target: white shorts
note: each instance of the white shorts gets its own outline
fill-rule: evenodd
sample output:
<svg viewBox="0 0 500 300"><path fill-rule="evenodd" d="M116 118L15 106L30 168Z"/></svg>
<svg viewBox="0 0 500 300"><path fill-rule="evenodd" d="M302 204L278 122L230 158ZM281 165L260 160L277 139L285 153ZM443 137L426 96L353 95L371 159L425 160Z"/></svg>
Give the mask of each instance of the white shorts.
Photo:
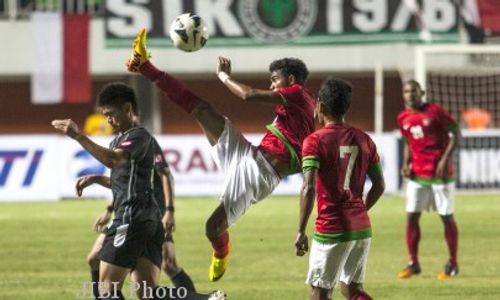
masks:
<svg viewBox="0 0 500 300"><path fill-rule="evenodd" d="M225 174L225 180L222 194L220 198L223 202L227 218L228 225L232 225L235 221L239 219L252 204L261 200L273 192L280 181L280 177L269 162L265 158L259 149L251 144L233 125L230 120L226 119L224 129L216 145L212 146L212 154L218 166Z"/></svg>
<svg viewBox="0 0 500 300"><path fill-rule="evenodd" d="M367 260L371 241L371 237L366 239L330 244L324 244L313 240L309 258L309 268L306 283L312 286L330 290L334 288L336 284L339 280L347 285L352 282L359 283L363 283L365 276Z"/></svg>
<svg viewBox="0 0 500 300"><path fill-rule="evenodd" d="M414 212L421 212L424 210L436 210L438 214L444 216L454 214L454 182L439 184L423 185L410 179L407 184L406 195L407 199L406 206L406 211L411 213Z"/></svg>

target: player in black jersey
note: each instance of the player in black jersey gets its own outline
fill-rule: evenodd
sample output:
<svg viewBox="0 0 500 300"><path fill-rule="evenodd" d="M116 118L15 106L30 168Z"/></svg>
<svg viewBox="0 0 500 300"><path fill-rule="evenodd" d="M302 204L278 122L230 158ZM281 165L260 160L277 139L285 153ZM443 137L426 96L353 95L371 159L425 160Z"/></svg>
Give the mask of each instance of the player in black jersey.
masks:
<svg viewBox="0 0 500 300"><path fill-rule="evenodd" d="M111 225L107 230L102 249L99 254L100 263L99 286L100 299L116 299L117 294L120 299L124 299L119 291L128 272L132 272L135 281L141 283L138 293L140 299L151 299L146 292L153 289L153 296L160 295L166 295L158 285L161 262L161 251L164 235L159 208L154 197L153 188L154 160L154 140L147 130L136 125L134 114L137 109L135 93L129 86L121 83L111 83L104 87L98 98L98 103L117 137L111 143L109 149L97 145L86 136L81 133L77 125L71 119L57 120L52 121L53 126L75 140L93 156L99 161L111 169L110 185L113 195L113 209L115 216ZM225 299L223 293L218 292L202 298L189 297L184 299ZM160 296L153 299L168 299Z"/></svg>
<svg viewBox="0 0 500 300"><path fill-rule="evenodd" d="M188 274L177 264L175 252L175 247L172 234L175 226L173 188L173 178L170 172L170 169L164 157L163 152L155 139L155 163L154 186L153 190L162 216L162 222L165 232L165 238L162 249L162 264L161 269L168 275L175 287L184 287L190 291L195 291L194 285ZM94 225L94 229L98 232L101 232L95 241L87 258L88 263L91 269L93 293L96 298L98 297L97 284L99 277L99 263L98 254L102 247L105 236L105 227L111 219L113 207L109 205L103 214L98 217ZM110 180L108 176L94 175L86 175L77 179L76 188L77 195L81 196L84 189L93 184L98 184L110 189Z"/></svg>

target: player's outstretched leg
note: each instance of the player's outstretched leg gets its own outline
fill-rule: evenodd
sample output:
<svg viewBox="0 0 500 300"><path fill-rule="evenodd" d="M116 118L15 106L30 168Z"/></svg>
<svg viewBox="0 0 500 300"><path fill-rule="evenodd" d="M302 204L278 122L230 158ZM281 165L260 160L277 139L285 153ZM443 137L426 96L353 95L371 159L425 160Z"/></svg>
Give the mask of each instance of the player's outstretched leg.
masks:
<svg viewBox="0 0 500 300"><path fill-rule="evenodd" d="M159 70L148 61L142 65L140 70L143 75L155 83L168 97L168 98L186 112L194 116L200 126L206 135L209 141L212 146L216 144L224 129L225 121L224 117L219 113L206 101L200 98L189 89L185 83L177 79L168 73Z"/></svg>
<svg viewBox="0 0 500 300"><path fill-rule="evenodd" d="M190 291L195 291L194 284L190 277L183 269L178 266L176 258L175 249L175 245L171 234L168 234L162 246L162 270L168 275L175 287L183 287Z"/></svg>
<svg viewBox="0 0 500 300"><path fill-rule="evenodd" d="M224 274L227 267L230 249L229 241L228 224L223 202L215 210L207 221L206 224L206 235L213 247L213 254L209 272L209 280L213 282L219 280Z"/></svg>
<svg viewBox="0 0 500 300"><path fill-rule="evenodd" d="M400 273L399 271L398 277L402 279L410 278L411 276L420 274L421 270L418 258L418 250L421 233L420 235L420 231L419 220L422 213L408 213L407 217L406 234L406 242L408 253L409 258L409 262L408 266L404 268Z"/></svg>
<svg viewBox="0 0 500 300"><path fill-rule="evenodd" d="M453 215L441 215L444 227L445 239L448 247L449 253L449 261L445 264L444 271L438 273L437 278L441 280L444 280L454 276L458 275L459 269L457 260L458 242L458 229L453 217Z"/></svg>

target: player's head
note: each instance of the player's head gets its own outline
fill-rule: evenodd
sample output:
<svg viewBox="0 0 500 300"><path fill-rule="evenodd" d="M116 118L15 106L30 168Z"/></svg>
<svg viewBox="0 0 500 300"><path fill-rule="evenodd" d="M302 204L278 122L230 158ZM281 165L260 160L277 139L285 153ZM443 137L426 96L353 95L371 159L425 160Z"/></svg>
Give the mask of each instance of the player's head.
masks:
<svg viewBox="0 0 500 300"><path fill-rule="evenodd" d="M295 84L303 85L305 82L309 73L306 66L302 60L295 58L281 58L283 59L276 60L271 63L269 67L269 71L271 72L271 84L270 88L273 90L279 89Z"/></svg>
<svg viewBox="0 0 500 300"><path fill-rule="evenodd" d="M317 103L315 112L320 118L320 122L323 117L331 118L332 117L338 120L342 120L344 116L348 111L350 106L352 94L352 85L346 81L337 78L329 77L323 81L323 82L318 93Z"/></svg>
<svg viewBox="0 0 500 300"><path fill-rule="evenodd" d="M403 84L403 88L402 92L404 101L406 106L411 108L413 109L417 109L422 106L423 102L423 97L425 93L422 89L419 83L415 80L408 80Z"/></svg>
<svg viewBox="0 0 500 300"><path fill-rule="evenodd" d="M108 122L112 127L114 133L122 132L134 126L135 122L135 118L138 114L138 110L135 93L132 88L125 84L121 83L109 83L101 90L98 96L98 104L102 112L107 118Z"/></svg>

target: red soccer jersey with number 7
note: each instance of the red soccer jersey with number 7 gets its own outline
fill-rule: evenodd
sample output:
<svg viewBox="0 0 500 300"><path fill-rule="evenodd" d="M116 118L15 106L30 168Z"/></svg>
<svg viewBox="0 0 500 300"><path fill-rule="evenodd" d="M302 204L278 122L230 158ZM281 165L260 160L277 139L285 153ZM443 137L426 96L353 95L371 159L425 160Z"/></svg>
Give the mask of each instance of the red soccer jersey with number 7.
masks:
<svg viewBox="0 0 500 300"><path fill-rule="evenodd" d="M401 131L402 136L407 140L411 155L411 165L412 177L416 179L433 179L435 175L435 171L437 164L441 158L450 140L449 132L455 130L458 126L454 119L442 108L438 105L433 103L426 103L418 110L407 108L398 115L398 125ZM453 175L453 165L450 158L447 167L445 179L450 179Z"/></svg>
<svg viewBox="0 0 500 300"><path fill-rule="evenodd" d="M347 124L329 124L324 128L318 130L307 137L304 142L302 152L304 170L311 168L317 169L317 209L316 232L322 234L329 234L353 231L370 227L370 221L362 198L365 181L369 171L380 172L380 159L373 141L367 134Z"/></svg>

